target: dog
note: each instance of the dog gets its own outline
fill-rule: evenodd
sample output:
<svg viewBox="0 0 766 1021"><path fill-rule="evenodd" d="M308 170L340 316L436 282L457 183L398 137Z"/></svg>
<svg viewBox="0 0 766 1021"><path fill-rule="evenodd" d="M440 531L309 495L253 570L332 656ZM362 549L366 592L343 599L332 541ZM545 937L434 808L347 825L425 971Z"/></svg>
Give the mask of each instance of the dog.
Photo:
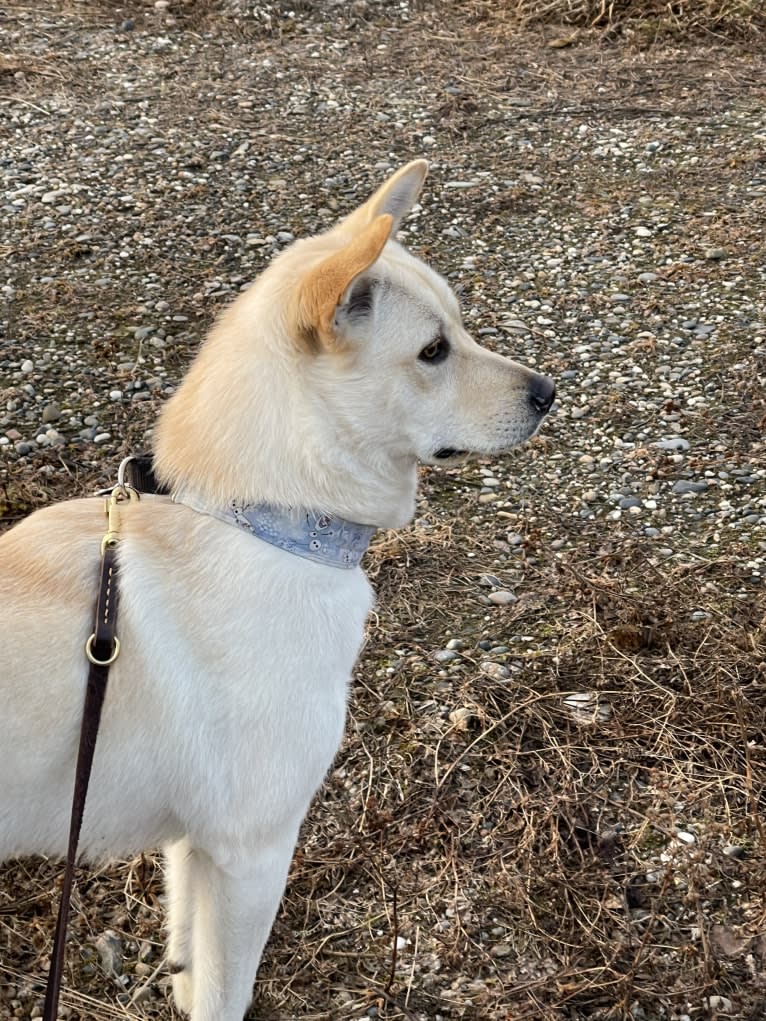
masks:
<svg viewBox="0 0 766 1021"><path fill-rule="evenodd" d="M300 824L339 746L344 728L348 686L374 596L359 563L373 530L403 527L414 515L418 464L448 464L471 453L495 455L534 435L555 399L552 380L476 344L463 327L458 302L444 279L393 239L418 197L428 168L420 159L401 168L362 205L324 234L295 242L220 316L178 389L164 405L153 438L154 471L171 495L147 495L119 506L120 654L111 670L80 841L81 854L93 861L161 847L165 855L170 969L176 1006L196 1021L241 1021L250 1003L257 967L283 891ZM37 511L0 538L0 860L27 854L64 854L87 669L82 648L90 632L104 519L101 501L84 497Z"/></svg>

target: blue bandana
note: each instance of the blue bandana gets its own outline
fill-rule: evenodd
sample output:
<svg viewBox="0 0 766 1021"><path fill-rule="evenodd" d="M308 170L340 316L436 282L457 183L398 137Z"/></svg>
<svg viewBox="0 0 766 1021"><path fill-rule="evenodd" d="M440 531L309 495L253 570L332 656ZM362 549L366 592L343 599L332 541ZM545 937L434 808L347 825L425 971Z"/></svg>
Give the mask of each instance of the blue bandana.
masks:
<svg viewBox="0 0 766 1021"><path fill-rule="evenodd" d="M233 501L225 508L211 508L203 505L186 493L174 495L174 501L228 523L236 525L277 548L320 564L338 568L351 569L359 565L376 530L374 526L353 523L338 517L306 510L283 508L267 504L249 504Z"/></svg>

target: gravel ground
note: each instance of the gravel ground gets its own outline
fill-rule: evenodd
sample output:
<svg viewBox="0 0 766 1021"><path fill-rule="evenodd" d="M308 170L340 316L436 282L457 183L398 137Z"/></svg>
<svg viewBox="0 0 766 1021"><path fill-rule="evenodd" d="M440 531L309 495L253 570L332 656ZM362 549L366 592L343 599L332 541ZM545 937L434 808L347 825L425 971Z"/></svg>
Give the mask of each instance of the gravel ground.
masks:
<svg viewBox="0 0 766 1021"><path fill-rule="evenodd" d="M428 156L432 175L402 238L446 274L461 296L466 321L483 342L556 377L560 396L542 435L521 452L448 471L424 471L419 516L410 529L380 537L368 560L381 600L357 678L348 741L308 822L256 991L260 1018L689 1019L723 1017L754 1021L766 1013L765 665L766 425L766 61L756 46L705 41L648 50L583 34L572 47L549 47L557 32L518 35L499 5L415 2L310 3L94 3L73 1L0 10L0 255L0 513L6 526L34 508L108 483L122 455L151 445L151 424L216 313L291 239L322 229L409 157ZM75 904L65 1017L171 1018L161 960L159 863L149 856L89 875ZM0 1017L35 1017L50 935L58 868L34 859L0 871Z"/></svg>

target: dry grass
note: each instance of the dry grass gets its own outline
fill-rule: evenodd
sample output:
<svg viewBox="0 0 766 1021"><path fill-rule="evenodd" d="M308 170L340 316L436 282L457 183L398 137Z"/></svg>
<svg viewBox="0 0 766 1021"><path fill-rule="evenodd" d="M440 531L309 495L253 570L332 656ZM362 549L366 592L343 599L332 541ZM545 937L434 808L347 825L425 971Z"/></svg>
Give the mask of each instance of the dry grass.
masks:
<svg viewBox="0 0 766 1021"><path fill-rule="evenodd" d="M545 24L574 26L586 29L632 30L643 37L662 37L671 34L686 37L701 33L725 36L741 39L760 35L766 28L766 10L760 0L515 0L500 4L490 0L473 6L494 17L505 18L523 27Z"/></svg>

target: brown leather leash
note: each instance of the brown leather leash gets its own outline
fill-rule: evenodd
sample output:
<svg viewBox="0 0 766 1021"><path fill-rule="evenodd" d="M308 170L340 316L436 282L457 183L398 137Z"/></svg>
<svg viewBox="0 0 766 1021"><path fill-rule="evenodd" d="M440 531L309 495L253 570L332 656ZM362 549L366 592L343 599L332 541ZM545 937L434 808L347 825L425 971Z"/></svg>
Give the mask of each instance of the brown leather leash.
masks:
<svg viewBox="0 0 766 1021"><path fill-rule="evenodd" d="M58 1003L63 971L66 934L77 851L87 792L110 666L117 659L120 649L116 628L119 591L118 584L119 506L127 501L138 500L139 494L133 486L122 481L124 462L118 482L105 502L108 525L101 544L101 565L94 630L85 645L85 652L90 664L87 682L75 775L67 855L42 1019L46 1021L57 1021Z"/></svg>

